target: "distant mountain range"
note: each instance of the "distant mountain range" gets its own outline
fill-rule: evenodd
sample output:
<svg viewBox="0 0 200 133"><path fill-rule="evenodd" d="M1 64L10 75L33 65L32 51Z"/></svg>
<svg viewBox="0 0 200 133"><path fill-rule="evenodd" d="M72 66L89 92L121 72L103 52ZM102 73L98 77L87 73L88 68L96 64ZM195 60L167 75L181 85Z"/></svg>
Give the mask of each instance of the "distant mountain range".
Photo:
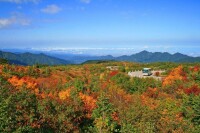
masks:
<svg viewBox="0 0 200 133"><path fill-rule="evenodd" d="M172 54L165 52L164 53L160 52L153 52L143 51L138 53L130 55L131 56L125 55L117 57L113 57L112 55L102 56L97 56L79 55L70 56L66 55L62 55L56 54L51 56L55 56L59 58L66 59L72 61L73 61L73 63L77 64L85 62L89 60L112 60L121 61L138 62L144 63L157 62L200 62L200 57L193 57L179 53Z"/></svg>
<svg viewBox="0 0 200 133"><path fill-rule="evenodd" d="M136 62L146 63L157 62L200 62L200 57L193 57L179 53L172 54L165 52L164 53L160 52L154 52L143 51L135 54L129 55L131 56L125 55L117 57L113 57L112 55L102 56L98 56L80 55L64 54L60 54L56 53L56 54L45 52L45 54L22 53L18 53L6 52L0 51L0 58L2 58L7 59L10 63L24 65L32 65L37 63L40 64L54 65L73 64L79 64L85 62L89 60L108 60Z"/></svg>
<svg viewBox="0 0 200 133"><path fill-rule="evenodd" d="M44 54L38 54L26 53L14 54L16 53L6 52L0 51L0 58L6 59L8 60L10 64L27 65L40 64L53 65L57 65L68 64L72 62L68 61L54 57L48 56Z"/></svg>
<svg viewBox="0 0 200 133"><path fill-rule="evenodd" d="M165 52L164 53L158 52L154 52L154 53L146 51L141 51L143 52L138 53L128 56L121 56L116 58L116 60L126 61L137 62L141 62L145 63L152 62L200 62L200 57L193 57L179 53L172 54Z"/></svg>

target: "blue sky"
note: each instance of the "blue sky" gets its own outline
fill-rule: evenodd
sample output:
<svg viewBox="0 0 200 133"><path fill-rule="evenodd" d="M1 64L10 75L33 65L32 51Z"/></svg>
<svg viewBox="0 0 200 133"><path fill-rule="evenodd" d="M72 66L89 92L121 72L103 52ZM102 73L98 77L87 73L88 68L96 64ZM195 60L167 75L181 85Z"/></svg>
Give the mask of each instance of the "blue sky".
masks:
<svg viewBox="0 0 200 133"><path fill-rule="evenodd" d="M92 54L98 53L99 54L113 54L117 55L134 53L143 50L169 52L174 53L179 52L195 56L200 56L200 0L0 0L0 49L11 48L17 48L21 49L26 48L30 48L42 50L66 50L76 49L77 53L93 51Z"/></svg>

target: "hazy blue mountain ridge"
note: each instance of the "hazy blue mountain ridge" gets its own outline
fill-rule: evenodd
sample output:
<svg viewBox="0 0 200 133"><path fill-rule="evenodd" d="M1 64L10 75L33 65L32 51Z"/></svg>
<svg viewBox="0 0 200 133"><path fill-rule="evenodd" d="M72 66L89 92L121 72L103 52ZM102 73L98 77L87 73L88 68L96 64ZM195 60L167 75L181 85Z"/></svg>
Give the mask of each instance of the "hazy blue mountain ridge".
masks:
<svg viewBox="0 0 200 133"><path fill-rule="evenodd" d="M54 65L73 64L80 64L87 61L102 60L108 60L136 62L146 63L157 62L200 62L200 57L193 57L179 53L172 54L165 52L154 52L142 51L138 53L130 55L125 55L117 57L113 57L112 55L101 56L81 55L63 54L65 53L57 54L56 54L45 52L45 54L41 53L40 54L26 53L20 53L4 52L0 51L0 58L8 59L10 63L24 65L32 65L37 63L40 64Z"/></svg>
<svg viewBox="0 0 200 133"><path fill-rule="evenodd" d="M11 64L28 65L33 65L38 63L39 64L56 65L68 64L71 62L69 61L64 60L54 57L48 56L44 54L39 54L25 53L17 54L9 52L6 52L0 51L0 58L7 59Z"/></svg>

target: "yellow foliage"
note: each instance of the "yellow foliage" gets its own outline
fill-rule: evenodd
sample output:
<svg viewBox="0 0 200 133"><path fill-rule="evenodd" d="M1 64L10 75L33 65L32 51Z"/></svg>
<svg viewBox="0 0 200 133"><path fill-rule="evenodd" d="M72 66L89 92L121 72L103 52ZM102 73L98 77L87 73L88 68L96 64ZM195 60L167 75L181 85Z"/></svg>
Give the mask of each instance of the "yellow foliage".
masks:
<svg viewBox="0 0 200 133"><path fill-rule="evenodd" d="M101 73L100 76L100 80L103 80L104 78L104 73Z"/></svg>
<svg viewBox="0 0 200 133"><path fill-rule="evenodd" d="M58 94L60 99L63 100L64 100L69 97L70 97L70 91L72 90L68 89L67 90L59 92L59 94Z"/></svg>

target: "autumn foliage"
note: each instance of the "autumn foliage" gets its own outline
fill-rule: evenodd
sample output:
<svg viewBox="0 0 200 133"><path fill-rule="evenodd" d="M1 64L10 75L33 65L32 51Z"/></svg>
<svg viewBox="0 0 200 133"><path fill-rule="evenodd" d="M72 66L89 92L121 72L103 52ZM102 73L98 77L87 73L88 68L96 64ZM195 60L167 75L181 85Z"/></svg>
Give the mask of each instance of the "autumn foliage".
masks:
<svg viewBox="0 0 200 133"><path fill-rule="evenodd" d="M79 95L84 104L84 107L85 109L89 114L88 113L89 117L90 117L92 110L95 109L96 105L96 99L95 99L91 96L86 95L82 93L79 93Z"/></svg>
<svg viewBox="0 0 200 133"><path fill-rule="evenodd" d="M191 94L198 95L200 94L200 89L197 85L193 85L193 86L184 90L185 93L189 95Z"/></svg>
<svg viewBox="0 0 200 133"><path fill-rule="evenodd" d="M111 77L116 76L114 75L118 74L118 71L111 71L109 75Z"/></svg>
<svg viewBox="0 0 200 133"><path fill-rule="evenodd" d="M25 77L19 78L16 76L14 76L10 78L9 77L8 82L9 82L15 87L18 89L22 88L23 86L27 88L28 89L32 90L33 91L37 94L39 93L39 90L38 85L33 78L29 77Z"/></svg>
<svg viewBox="0 0 200 133"><path fill-rule="evenodd" d="M34 66L17 66L5 64L0 66L0 119L0 132L39 132L43 133L50 132L113 132L161 132L165 133L180 132L200 132L199 126L200 122L199 118L200 96L200 68L198 64L171 64L163 63L143 64L123 62L108 63L58 66L46 66L41 68ZM127 73L128 70L140 70L144 67L151 67L159 68L166 69L165 76L160 80L150 78L146 76L145 78L129 77ZM126 70L110 70L105 68L108 66L117 66ZM155 73L156 77L162 73Z"/></svg>
<svg viewBox="0 0 200 133"><path fill-rule="evenodd" d="M186 74L183 70L183 66L179 66L179 67L173 69L168 76L164 79L163 84L164 86L173 84L176 80L182 80L186 81L187 77L186 78Z"/></svg>
<svg viewBox="0 0 200 133"><path fill-rule="evenodd" d="M67 90L59 92L59 94L58 95L61 100L64 100L70 97L70 89L67 89Z"/></svg>

